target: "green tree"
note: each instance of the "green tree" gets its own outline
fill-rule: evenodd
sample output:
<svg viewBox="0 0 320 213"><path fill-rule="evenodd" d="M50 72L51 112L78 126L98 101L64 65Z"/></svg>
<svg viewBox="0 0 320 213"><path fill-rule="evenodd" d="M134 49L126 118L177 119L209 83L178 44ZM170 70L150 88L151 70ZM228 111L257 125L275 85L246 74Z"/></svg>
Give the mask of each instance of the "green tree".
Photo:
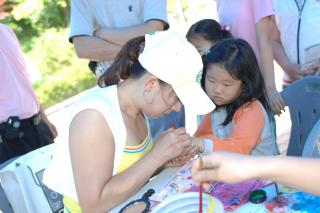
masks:
<svg viewBox="0 0 320 213"><path fill-rule="evenodd" d="M2 5L13 5L7 9L6 15L2 21L3 23L7 24L14 30L22 44L23 49L27 52L31 50L34 43L34 39L39 36L47 30L53 28L64 28L68 27L69 20L70 14L70 0L6 0L7 1L1 0L3 1Z"/></svg>

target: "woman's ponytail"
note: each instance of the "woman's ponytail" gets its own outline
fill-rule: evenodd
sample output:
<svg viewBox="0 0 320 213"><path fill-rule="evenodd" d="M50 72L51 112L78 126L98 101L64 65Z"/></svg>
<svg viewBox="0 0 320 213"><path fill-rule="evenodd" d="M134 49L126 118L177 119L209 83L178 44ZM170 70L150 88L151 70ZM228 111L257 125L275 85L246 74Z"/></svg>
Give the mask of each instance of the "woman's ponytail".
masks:
<svg viewBox="0 0 320 213"><path fill-rule="evenodd" d="M120 51L117 55L114 61L110 67L102 74L98 80L98 84L101 88L102 87L108 86L116 84L120 82L120 80L124 80L130 77L132 74L131 72L133 67L137 67L138 59L139 55L143 50L145 40L145 36L140 36L130 40L122 47Z"/></svg>

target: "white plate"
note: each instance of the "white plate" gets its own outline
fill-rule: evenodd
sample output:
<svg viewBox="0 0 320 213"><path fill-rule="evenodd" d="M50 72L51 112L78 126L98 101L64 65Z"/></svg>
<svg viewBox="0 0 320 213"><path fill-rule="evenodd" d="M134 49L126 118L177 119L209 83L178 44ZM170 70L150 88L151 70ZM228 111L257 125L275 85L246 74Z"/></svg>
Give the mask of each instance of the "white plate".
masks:
<svg viewBox="0 0 320 213"><path fill-rule="evenodd" d="M162 202L155 207L152 211L152 213L180 213L178 212L185 213L196 213L198 212L199 200L199 193L197 192L187 192L189 193L174 194L176 195L169 196ZM214 211L209 213L223 213L224 213L224 209L222 203L217 199L208 194L204 193L203 194L203 213L208 213L208 209L210 205L210 198L214 199L215 204Z"/></svg>

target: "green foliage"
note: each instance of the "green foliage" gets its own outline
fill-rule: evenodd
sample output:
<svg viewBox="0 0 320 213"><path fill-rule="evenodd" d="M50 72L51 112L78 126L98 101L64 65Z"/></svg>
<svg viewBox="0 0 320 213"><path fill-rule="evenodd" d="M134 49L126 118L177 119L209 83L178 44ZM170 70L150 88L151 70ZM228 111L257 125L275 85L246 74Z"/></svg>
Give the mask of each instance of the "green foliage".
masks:
<svg viewBox="0 0 320 213"><path fill-rule="evenodd" d="M22 45L23 50L27 52L31 50L34 43L34 40L48 29L53 28L59 29L67 27L69 22L70 12L70 0L7 0L5 4L16 4L10 11L10 15L5 18L2 22L9 25L16 33Z"/></svg>
<svg viewBox="0 0 320 213"><path fill-rule="evenodd" d="M43 80L35 85L36 92L44 106L47 107L51 106L56 103L60 102L82 91L92 87L97 83L95 77L89 70L87 64L87 60L81 60L77 58L73 48L73 45L68 42L68 29L51 29L44 32L35 42L33 48L28 55L32 61L36 63L42 74Z"/></svg>
<svg viewBox="0 0 320 213"><path fill-rule="evenodd" d="M44 28L53 28L51 27L60 28L64 28L68 27L69 23L70 9L70 4L69 0L53 0L55 1L49 0L43 0L43 10L39 13L39 17L37 21L43 29Z"/></svg>
<svg viewBox="0 0 320 213"><path fill-rule="evenodd" d="M48 77L43 81L39 84L35 86L37 95L40 99L40 101L45 108L49 107L60 102L81 92L85 90L93 87L96 83L95 76L91 72L84 68L86 67L86 63L82 63L78 64L80 62L75 62L72 67L67 68L61 72L53 76ZM77 68L73 67L76 66Z"/></svg>
<svg viewBox="0 0 320 213"><path fill-rule="evenodd" d="M32 60L36 63L41 72L44 76L48 76L53 75L60 72L66 67L73 65L72 60L77 60L73 47L68 41L68 30L64 29L50 29L45 31L41 36L37 38L33 46L33 48L28 54Z"/></svg>

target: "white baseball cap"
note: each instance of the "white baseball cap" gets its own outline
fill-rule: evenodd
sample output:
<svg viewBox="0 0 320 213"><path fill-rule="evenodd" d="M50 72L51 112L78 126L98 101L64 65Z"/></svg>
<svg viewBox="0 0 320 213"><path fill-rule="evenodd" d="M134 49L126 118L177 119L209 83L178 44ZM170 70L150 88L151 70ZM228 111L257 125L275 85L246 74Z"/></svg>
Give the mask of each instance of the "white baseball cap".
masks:
<svg viewBox="0 0 320 213"><path fill-rule="evenodd" d="M185 37L173 32L165 31L161 31L159 32L151 33L145 35L145 46L143 51L140 55L138 60L143 67L149 72L166 83L170 84L187 110L198 115L206 114L214 110L215 106L214 104L201 87L200 82L202 75L203 66L201 56L193 45L187 41Z"/></svg>

